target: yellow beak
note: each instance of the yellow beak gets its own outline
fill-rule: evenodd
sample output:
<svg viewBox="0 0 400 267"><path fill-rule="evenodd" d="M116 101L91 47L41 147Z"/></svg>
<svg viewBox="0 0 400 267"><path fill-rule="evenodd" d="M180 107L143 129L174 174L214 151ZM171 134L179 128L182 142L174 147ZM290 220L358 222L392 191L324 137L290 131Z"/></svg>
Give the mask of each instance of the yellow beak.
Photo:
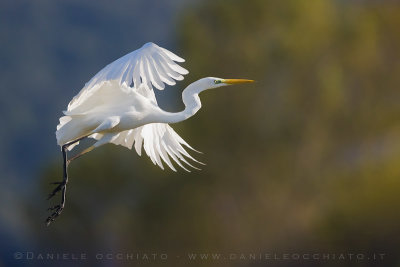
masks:
<svg viewBox="0 0 400 267"><path fill-rule="evenodd" d="M237 84L250 83L254 82L254 80L242 79L223 79L222 82L228 84Z"/></svg>

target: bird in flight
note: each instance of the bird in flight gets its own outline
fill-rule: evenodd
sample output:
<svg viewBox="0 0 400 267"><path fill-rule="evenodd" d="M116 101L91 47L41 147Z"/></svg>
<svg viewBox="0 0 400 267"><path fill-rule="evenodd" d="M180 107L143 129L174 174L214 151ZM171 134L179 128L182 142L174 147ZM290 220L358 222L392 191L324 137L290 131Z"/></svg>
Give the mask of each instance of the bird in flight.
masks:
<svg viewBox="0 0 400 267"><path fill-rule="evenodd" d="M211 77L203 78L191 84L183 91L182 97L185 108L182 112L167 112L159 107L154 92L154 88L161 90L167 85L175 85L188 71L180 66L175 62L185 62L182 58L167 50L155 44L150 42L106 66L92 78L76 96L72 99L57 126L56 137L63 156L63 181L54 183L57 187L49 194L49 199L61 191L61 203L49 209L53 212L46 220L47 226L60 215L65 206L66 190L68 179L67 169L71 161L104 144L111 143L124 146L130 149L134 147L137 153L141 156L142 147L153 163L164 169L163 162L172 170L176 170L170 159L183 169L188 170L187 166L195 168L186 160L188 159L198 162L185 150L184 146L193 150L169 125L186 120L195 114L202 107L198 94L205 90L234 84L249 83L254 80L240 79L226 79ZM67 152L72 150L81 140L86 138L95 139L95 143L73 157L68 158Z"/></svg>

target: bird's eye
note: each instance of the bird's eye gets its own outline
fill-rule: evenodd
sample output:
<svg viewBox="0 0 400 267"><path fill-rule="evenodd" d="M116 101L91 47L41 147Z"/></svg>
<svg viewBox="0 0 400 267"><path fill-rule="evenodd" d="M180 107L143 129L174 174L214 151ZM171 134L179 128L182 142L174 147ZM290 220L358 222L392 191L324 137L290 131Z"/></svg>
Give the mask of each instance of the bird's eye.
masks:
<svg viewBox="0 0 400 267"><path fill-rule="evenodd" d="M217 84L221 83L221 80L214 80L214 83Z"/></svg>

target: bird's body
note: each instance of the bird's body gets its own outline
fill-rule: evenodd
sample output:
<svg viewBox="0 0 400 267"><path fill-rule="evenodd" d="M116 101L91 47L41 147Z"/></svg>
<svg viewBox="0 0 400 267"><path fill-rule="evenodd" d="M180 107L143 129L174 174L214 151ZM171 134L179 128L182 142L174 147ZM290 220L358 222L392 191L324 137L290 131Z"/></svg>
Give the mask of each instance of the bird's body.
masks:
<svg viewBox="0 0 400 267"><path fill-rule="evenodd" d="M185 61L171 52L152 43L147 43L141 48L132 52L108 65L93 77L78 94L72 99L60 120L56 133L57 141L62 149L64 160L64 179L49 197L54 196L58 191L63 190L63 197L60 205L54 207L55 211L47 220L48 224L60 214L64 206L66 184L68 179L67 172L67 167L70 161L106 143L111 143L124 146L130 149L134 147L137 153L141 156L142 145L146 153L155 164L162 168L164 161L174 172L175 169L170 158L183 169L188 170L184 164L194 168L187 160L187 158L197 162L183 147L192 148L168 125L185 120L195 114L202 107L198 94L206 89L215 88L231 84L252 82L252 80L234 79L224 79L212 77L203 78L189 85L182 93L182 99L186 107L183 111L174 113L165 111L158 106L153 88L164 90L165 84L174 85L176 80L181 80L188 71L175 63ZM67 160L67 150L70 150L86 137L97 139L96 143L73 158Z"/></svg>
<svg viewBox="0 0 400 267"><path fill-rule="evenodd" d="M57 141L60 146L84 136L88 136L95 133L104 135L107 134L114 134L139 127L150 123L161 122L156 120L165 112L147 98L135 91L128 91L114 90L120 85L114 81L106 81L99 84L98 92L86 101L97 103L94 107L89 102L86 109L84 102L81 108L74 109L64 112L66 116L62 117L59 127L56 133ZM127 87L123 83L122 87ZM112 94L113 92L118 94Z"/></svg>

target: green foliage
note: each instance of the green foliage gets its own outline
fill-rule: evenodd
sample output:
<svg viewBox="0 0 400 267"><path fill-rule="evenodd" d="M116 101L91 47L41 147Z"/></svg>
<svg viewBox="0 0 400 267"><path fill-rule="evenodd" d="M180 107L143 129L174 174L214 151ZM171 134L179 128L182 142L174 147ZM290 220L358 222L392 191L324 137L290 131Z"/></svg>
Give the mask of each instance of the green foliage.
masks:
<svg viewBox="0 0 400 267"><path fill-rule="evenodd" d="M380 249L394 252L400 241L397 237L400 215L393 210L398 210L400 182L399 178L400 140L399 72L400 66L399 57L400 37L400 7L393 3L363 3L355 1L253 1L213 1L186 15L184 20L181 37L186 57L195 59L187 62L193 73L252 78L259 82L252 88L230 88L205 98L204 111L190 126L193 132L200 132L209 146L206 151L219 154L206 169L214 173L223 194L233 194L240 205L249 207L231 220L243 224L246 238L234 237L236 245L246 244L258 247L274 247L280 243L286 249L293 242L288 234L301 239L298 248L310 247L337 249L356 248L366 250ZM230 190L222 190L224 183L230 183ZM230 240L225 243L228 247L233 244ZM241 181L247 186L237 186Z"/></svg>

